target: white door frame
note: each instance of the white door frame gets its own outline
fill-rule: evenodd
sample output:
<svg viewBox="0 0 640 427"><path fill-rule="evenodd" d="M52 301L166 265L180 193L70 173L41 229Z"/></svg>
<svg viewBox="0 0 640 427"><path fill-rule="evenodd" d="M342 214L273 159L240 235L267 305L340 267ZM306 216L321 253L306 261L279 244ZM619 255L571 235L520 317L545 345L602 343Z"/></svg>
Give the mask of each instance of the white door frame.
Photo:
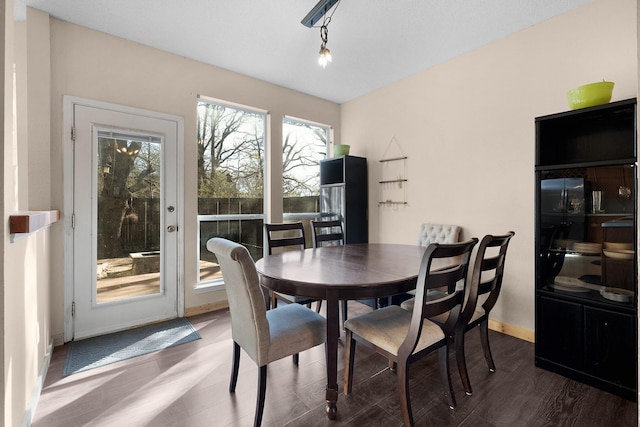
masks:
<svg viewBox="0 0 640 427"><path fill-rule="evenodd" d="M72 221L72 215L74 211L74 143L72 139L72 130L74 122L74 106L79 105L166 120L175 122L177 127L177 181L178 227L179 232L177 238L177 311L178 317L184 317L184 187L184 121L183 117L147 110L114 104L72 96L64 95L63 100L63 124L62 129L63 155L63 207L64 237L64 343L72 340L74 336L74 324L72 315L74 292L74 274L73 257L74 249Z"/></svg>

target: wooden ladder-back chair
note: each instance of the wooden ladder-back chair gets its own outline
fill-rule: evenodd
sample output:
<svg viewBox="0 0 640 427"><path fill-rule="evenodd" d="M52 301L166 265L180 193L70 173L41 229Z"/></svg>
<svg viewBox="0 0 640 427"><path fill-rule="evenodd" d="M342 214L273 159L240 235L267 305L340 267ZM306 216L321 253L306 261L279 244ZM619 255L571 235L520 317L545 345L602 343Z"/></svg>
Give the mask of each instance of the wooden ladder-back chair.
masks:
<svg viewBox="0 0 640 427"><path fill-rule="evenodd" d="M313 247L316 248L329 245L344 245L344 234L341 220L331 220L329 221L311 221L311 223L313 234Z"/></svg>
<svg viewBox="0 0 640 427"><path fill-rule="evenodd" d="M325 221L311 221L311 225L313 233L313 247L318 248L323 246L342 245L345 243L343 226L341 220L327 220ZM348 317L348 304L347 300L342 300L341 303L342 312L341 329L344 330L344 323ZM374 309L378 309L377 299L374 299Z"/></svg>
<svg viewBox="0 0 640 427"><path fill-rule="evenodd" d="M259 367L258 394L254 420L254 427L261 426L266 394L267 365L272 362L325 343L326 339L326 318L298 304L292 304L268 310L264 302L264 295L253 260L245 247L222 238L212 238L207 243L207 249L215 255L221 269L228 298L231 321L233 345L233 360L229 391L235 392L239 368L241 348L252 358ZM294 357L294 362L297 366L298 359Z"/></svg>
<svg viewBox="0 0 640 427"><path fill-rule="evenodd" d="M469 262L473 248L478 240L474 239L454 244L432 244L427 247L419 267L414 307L411 312L394 305L388 306L350 319L345 322L347 347L345 356L344 393L350 395L352 388L356 342L364 343L397 365L397 378L404 424L408 426L414 425L409 392L409 365L438 349L441 379L446 388L445 395L451 408L455 407L455 398L451 384L448 358L450 339L457 324L463 301ZM427 291L433 288L441 288L449 290L444 296L435 300L426 300ZM447 320L441 325L433 322L428 318L446 314ZM434 260L450 263L436 270L431 270L431 265ZM463 282L462 288L455 285L459 282Z"/></svg>
<svg viewBox="0 0 640 427"><path fill-rule="evenodd" d="M488 328L489 315L495 305L500 293L503 277L507 250L510 240L516 234L511 230L508 234L496 236L488 235L483 238L478 247L467 294L465 305L455 332L455 343L456 359L459 372L466 394L471 395L472 389L466 365L464 341L464 334L478 325L479 329L484 356L490 371L495 373L495 366L489 345ZM479 296L487 296L480 305Z"/></svg>
<svg viewBox="0 0 640 427"><path fill-rule="evenodd" d="M264 223L267 236L268 254L271 255L274 248L293 248L297 250L304 250L306 246L306 239L304 229L302 222L294 222L290 223ZM271 308L277 307L277 301L280 300L289 303L296 303L306 305L310 308L313 302L317 302L317 307L316 312L320 312L322 301L314 299L303 297L288 295L276 292L271 292Z"/></svg>

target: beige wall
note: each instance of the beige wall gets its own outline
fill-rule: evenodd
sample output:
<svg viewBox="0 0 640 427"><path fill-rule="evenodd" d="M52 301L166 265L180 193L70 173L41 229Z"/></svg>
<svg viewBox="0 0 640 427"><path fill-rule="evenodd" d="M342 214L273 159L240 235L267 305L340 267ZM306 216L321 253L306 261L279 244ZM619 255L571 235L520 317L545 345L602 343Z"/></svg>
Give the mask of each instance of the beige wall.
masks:
<svg viewBox="0 0 640 427"><path fill-rule="evenodd" d="M351 144L353 154L368 157L370 167L370 241L412 243L416 241L419 224L426 222L458 224L464 227L463 238L515 231L516 235L510 246L502 295L493 314L494 319L527 330L534 330L534 117L567 110L566 91L579 85L604 79L616 82L613 101L635 97L637 92L636 0L597 0L579 8L342 105L342 143ZM377 206L381 166L379 161L394 136L407 158L409 206L396 208Z"/></svg>
<svg viewBox="0 0 640 427"><path fill-rule="evenodd" d="M333 125L338 139L340 127L340 112L338 104L333 103L137 44L55 19L51 19L52 144L51 148L52 202L62 207L63 195L62 178L62 97L69 95L162 112L183 117L185 129L184 139L185 203L184 212L186 221L184 229L185 257L185 299L187 309L213 305L227 299L224 291L195 294L197 255L196 225L197 205L197 155L195 141L196 119L195 115L196 97L202 95L267 110L271 113L271 127L272 157L274 164L281 164L281 121L284 114ZM52 254L54 268L52 296L53 333L59 336L63 331L63 230L59 227L54 229L53 244L60 249ZM282 215L281 186L276 185L271 196L273 218L278 219ZM271 167L271 179L277 183L281 182L281 170Z"/></svg>
<svg viewBox="0 0 640 427"><path fill-rule="evenodd" d="M4 362L3 403L4 426L17 426L29 421L47 368L52 346L50 324L50 228L25 236L10 236L8 228L8 215L20 210L50 209L48 165L49 161L49 70L46 66L49 48L27 52L27 44L32 40L35 45L48 46L48 27L28 27L23 23L14 24L11 16L5 18L3 49L4 53L4 115L3 166L4 206L3 251L3 326L3 358ZM41 14L30 15L34 22L43 19ZM6 10L13 11L13 2L6 1ZM44 98L28 96L44 92Z"/></svg>
<svg viewBox="0 0 640 427"><path fill-rule="evenodd" d="M517 232L509 252L504 292L494 316L498 320L526 329L533 329L533 201L534 117L566 110L565 91L575 86L604 78L615 81L614 100L636 97L638 77L637 56L637 8L635 0L599 0L341 106L53 19L41 12L29 11L26 29L18 26L16 36L18 73L16 110L20 115L14 125L12 73L14 43L13 24L3 11L14 9L12 0L4 0L0 15L5 22L3 36L3 134L2 171L4 219L1 273L3 304L3 393L4 425L18 425L28 414L46 363L51 337L63 335L63 226L61 221L52 228L12 242L7 230L8 216L14 209L62 209L62 95L71 95L179 115L185 118L185 218L195 218L196 195L195 158L195 100L198 93L271 111L273 141L281 140L280 120L283 113L336 126L336 140L352 144L352 154L370 158L370 233L372 241L415 243L419 224L427 221L461 224L467 237L513 230ZM394 136L408 158L408 206L396 210L377 207L380 159ZM187 269L185 280L188 308L218 302L224 298L223 293L194 295L195 271ZM196 264L195 223L187 222L185 229L186 266ZM276 218L282 211L277 202L273 209ZM279 171L273 171L271 179L280 181Z"/></svg>

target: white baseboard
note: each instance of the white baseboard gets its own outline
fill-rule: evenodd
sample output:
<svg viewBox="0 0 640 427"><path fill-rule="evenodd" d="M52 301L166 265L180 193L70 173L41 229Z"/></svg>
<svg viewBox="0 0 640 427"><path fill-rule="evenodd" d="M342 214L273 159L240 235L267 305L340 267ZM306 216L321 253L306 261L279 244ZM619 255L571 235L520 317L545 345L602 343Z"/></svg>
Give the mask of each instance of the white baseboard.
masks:
<svg viewBox="0 0 640 427"><path fill-rule="evenodd" d="M30 426L42 391L47 373L50 363L53 351L53 343L50 343L44 356L42 366L31 394L31 397L28 403L28 406L25 411L21 425L23 427L28 427Z"/></svg>

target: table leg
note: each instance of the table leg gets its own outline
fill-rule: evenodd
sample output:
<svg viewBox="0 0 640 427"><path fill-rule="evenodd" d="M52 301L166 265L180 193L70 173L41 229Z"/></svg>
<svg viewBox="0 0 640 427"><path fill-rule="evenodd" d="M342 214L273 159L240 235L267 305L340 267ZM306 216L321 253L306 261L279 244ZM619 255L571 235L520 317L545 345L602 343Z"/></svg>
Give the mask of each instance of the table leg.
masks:
<svg viewBox="0 0 640 427"><path fill-rule="evenodd" d="M333 296L328 292L326 301L327 305L327 322L326 359L327 375L326 398L326 410L328 418L332 420L336 418L338 394L337 373L338 343L340 334L339 327L339 312L337 295Z"/></svg>

